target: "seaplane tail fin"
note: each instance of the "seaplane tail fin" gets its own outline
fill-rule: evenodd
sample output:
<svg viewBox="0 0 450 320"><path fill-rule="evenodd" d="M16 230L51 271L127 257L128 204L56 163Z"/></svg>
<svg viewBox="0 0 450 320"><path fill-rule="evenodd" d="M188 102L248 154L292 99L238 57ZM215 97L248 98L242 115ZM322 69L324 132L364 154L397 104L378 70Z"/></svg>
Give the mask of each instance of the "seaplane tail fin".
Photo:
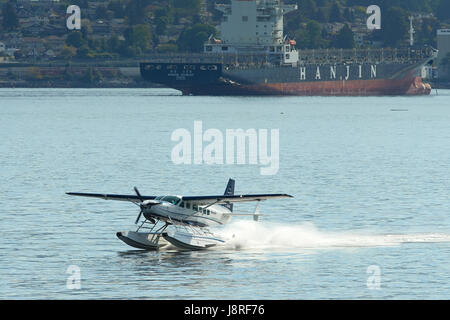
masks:
<svg viewBox="0 0 450 320"><path fill-rule="evenodd" d="M234 181L231 177L228 181L228 183L225 190L224 195L234 195L235 183L235 179ZM233 204L231 203L221 205L227 208L232 212L233 212Z"/></svg>

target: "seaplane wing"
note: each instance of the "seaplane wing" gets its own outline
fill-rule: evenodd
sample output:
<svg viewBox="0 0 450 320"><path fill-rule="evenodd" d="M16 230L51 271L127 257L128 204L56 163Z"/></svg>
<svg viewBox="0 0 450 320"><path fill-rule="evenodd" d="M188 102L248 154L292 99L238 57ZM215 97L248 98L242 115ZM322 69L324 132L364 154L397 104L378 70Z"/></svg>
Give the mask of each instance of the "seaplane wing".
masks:
<svg viewBox="0 0 450 320"><path fill-rule="evenodd" d="M76 196L88 197L104 199L105 200L110 200L127 201L137 203L139 203L146 200L153 200L157 197L155 196L144 196L130 195L108 194L86 193L80 193L68 192L67 195Z"/></svg>
<svg viewBox="0 0 450 320"><path fill-rule="evenodd" d="M191 204L204 205L230 203L244 202L261 201L271 199L293 198L292 196L287 194L244 194L242 195L217 195L195 196L183 196L181 197L183 201L193 203ZM157 196L149 196L141 195L143 196L132 195L110 194L86 193L68 192L67 194L72 196L76 196L98 198L106 200L110 200L127 201L137 203L147 200L154 200Z"/></svg>
<svg viewBox="0 0 450 320"><path fill-rule="evenodd" d="M198 205L226 204L242 202L247 202L260 201L272 199L292 198L292 196L287 194L245 194L241 195L221 195L199 196L182 196L183 201Z"/></svg>

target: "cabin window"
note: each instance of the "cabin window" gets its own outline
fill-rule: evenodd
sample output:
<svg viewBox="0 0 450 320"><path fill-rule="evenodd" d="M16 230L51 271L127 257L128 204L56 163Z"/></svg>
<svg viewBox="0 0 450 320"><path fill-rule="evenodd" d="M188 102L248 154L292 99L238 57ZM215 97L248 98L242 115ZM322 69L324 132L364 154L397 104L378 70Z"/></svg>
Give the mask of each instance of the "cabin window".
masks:
<svg viewBox="0 0 450 320"><path fill-rule="evenodd" d="M288 54L286 54L286 59L290 59L290 55Z"/></svg>
<svg viewBox="0 0 450 320"><path fill-rule="evenodd" d="M206 50L207 52L211 52L212 50L212 46L206 46Z"/></svg>
<svg viewBox="0 0 450 320"><path fill-rule="evenodd" d="M198 205L193 205L193 209L194 211L198 211Z"/></svg>
<svg viewBox="0 0 450 320"><path fill-rule="evenodd" d="M228 46L222 46L222 51L228 51Z"/></svg>
<svg viewBox="0 0 450 320"><path fill-rule="evenodd" d="M180 207L184 208L185 206L183 201L181 201L180 206Z"/></svg>
<svg viewBox="0 0 450 320"><path fill-rule="evenodd" d="M248 20L248 16L242 16L242 20L243 22L247 22Z"/></svg>
<svg viewBox="0 0 450 320"><path fill-rule="evenodd" d="M162 199L162 201L165 201L173 204L174 205L178 205L181 200L181 199L175 196L164 196Z"/></svg>
<svg viewBox="0 0 450 320"><path fill-rule="evenodd" d="M190 204L188 201L185 205L186 208L189 209L190 209Z"/></svg>

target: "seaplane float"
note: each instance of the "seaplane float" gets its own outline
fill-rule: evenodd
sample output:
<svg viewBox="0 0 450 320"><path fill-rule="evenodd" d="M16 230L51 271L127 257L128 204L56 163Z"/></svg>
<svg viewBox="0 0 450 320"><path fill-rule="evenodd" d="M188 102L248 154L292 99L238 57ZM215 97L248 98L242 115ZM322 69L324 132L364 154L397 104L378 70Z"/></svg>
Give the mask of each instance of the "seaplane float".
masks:
<svg viewBox="0 0 450 320"><path fill-rule="evenodd" d="M209 228L225 225L230 222L232 216L252 216L256 222L261 215L259 211L260 202L269 199L291 198L293 196L286 194L244 194L234 195L235 181L230 178L223 195L187 196L176 196L172 195L160 196L149 196L141 195L138 189L134 187L135 195L84 193L67 192L66 194L72 196L90 197L108 200L128 201L137 205L140 209L134 224L138 225L136 231L117 232L117 237L125 243L135 248L147 250L157 250L171 244L179 249L192 250L201 250L224 244L226 240L212 233ZM254 213L233 213L233 203L256 202Z"/></svg>

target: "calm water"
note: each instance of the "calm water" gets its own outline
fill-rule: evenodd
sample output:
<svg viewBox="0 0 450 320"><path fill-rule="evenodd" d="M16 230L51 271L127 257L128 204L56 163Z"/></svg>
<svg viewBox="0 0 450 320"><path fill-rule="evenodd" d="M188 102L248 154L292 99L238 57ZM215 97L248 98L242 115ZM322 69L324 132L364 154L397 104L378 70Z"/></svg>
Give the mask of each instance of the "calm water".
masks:
<svg viewBox="0 0 450 320"><path fill-rule="evenodd" d="M148 299L351 299L450 298L450 91L442 91L426 97L371 97L349 98L299 97L251 98L183 97L170 90L49 90L1 89L0 94L0 201L1 207L0 276L0 298L29 299L143 298ZM266 214L257 225L248 218L237 218L220 233L235 234L235 240L224 247L202 252L182 252L176 251L144 252L130 248L115 237L116 231L132 229L138 208L128 203L68 197L64 192L132 193L135 185L144 194L222 194L229 177L236 178L236 193L290 193L295 199L270 201L262 204L261 211ZM204 130L214 127L224 133L226 129L279 129L280 164L277 175L260 175L260 165L174 165L170 153L177 142L170 141L173 130L183 127L193 133L194 120L202 120ZM68 268L77 265L81 273L81 289L67 289ZM252 211L253 205L234 206L240 211Z"/></svg>

